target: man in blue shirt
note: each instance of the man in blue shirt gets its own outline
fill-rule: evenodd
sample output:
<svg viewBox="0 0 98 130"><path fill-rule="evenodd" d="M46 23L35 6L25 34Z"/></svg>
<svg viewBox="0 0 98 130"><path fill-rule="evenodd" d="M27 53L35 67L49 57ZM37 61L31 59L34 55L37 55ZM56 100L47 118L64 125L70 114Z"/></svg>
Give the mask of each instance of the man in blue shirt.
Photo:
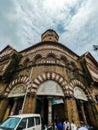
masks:
<svg viewBox="0 0 98 130"><path fill-rule="evenodd" d="M58 122L57 125L57 129L59 130L63 130L63 126L61 122Z"/></svg>

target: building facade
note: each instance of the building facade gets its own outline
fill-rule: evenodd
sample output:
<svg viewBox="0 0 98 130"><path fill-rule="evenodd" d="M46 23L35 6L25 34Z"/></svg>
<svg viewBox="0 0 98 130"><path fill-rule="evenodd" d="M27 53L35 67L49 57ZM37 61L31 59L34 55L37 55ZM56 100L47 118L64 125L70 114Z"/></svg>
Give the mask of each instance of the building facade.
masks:
<svg viewBox="0 0 98 130"><path fill-rule="evenodd" d="M51 125L57 116L61 119L68 119L71 123L72 119L78 126L81 120L85 122L85 124L91 125L95 128L98 128L98 63L91 54L87 52L81 56L79 56L62 44L58 42L59 38L58 34L54 30L50 29L41 35L41 42L38 43L20 52L18 52L9 45L4 48L0 53L0 122L7 118L10 115L24 113L40 113L43 120L45 124Z"/></svg>

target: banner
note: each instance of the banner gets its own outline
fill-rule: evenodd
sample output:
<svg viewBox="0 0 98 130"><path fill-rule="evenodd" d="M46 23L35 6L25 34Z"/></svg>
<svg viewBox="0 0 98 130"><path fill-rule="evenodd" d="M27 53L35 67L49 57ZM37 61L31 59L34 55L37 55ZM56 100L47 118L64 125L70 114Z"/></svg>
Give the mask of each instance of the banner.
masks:
<svg viewBox="0 0 98 130"><path fill-rule="evenodd" d="M63 99L61 98L56 98L58 99L54 98L52 100L52 105L54 105L64 103Z"/></svg>

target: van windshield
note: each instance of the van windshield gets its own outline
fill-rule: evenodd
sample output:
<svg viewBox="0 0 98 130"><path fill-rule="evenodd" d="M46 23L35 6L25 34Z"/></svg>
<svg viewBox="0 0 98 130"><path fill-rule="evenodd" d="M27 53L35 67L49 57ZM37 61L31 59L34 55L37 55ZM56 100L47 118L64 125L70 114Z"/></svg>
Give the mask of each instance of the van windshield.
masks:
<svg viewBox="0 0 98 130"><path fill-rule="evenodd" d="M1 128L5 130L13 130L16 126L20 120L20 118L16 117L11 117L7 118L0 126L0 128Z"/></svg>

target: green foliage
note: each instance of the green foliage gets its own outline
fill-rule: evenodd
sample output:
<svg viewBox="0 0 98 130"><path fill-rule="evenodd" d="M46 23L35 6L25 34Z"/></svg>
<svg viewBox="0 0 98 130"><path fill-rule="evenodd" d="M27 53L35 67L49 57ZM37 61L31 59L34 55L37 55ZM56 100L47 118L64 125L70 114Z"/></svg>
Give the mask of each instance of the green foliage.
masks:
<svg viewBox="0 0 98 130"><path fill-rule="evenodd" d="M15 75L15 74L19 68L19 63L21 59L22 55L19 53L15 53L12 55L12 59L10 63L6 69L4 75L4 79L6 83L10 83L13 79Z"/></svg>

